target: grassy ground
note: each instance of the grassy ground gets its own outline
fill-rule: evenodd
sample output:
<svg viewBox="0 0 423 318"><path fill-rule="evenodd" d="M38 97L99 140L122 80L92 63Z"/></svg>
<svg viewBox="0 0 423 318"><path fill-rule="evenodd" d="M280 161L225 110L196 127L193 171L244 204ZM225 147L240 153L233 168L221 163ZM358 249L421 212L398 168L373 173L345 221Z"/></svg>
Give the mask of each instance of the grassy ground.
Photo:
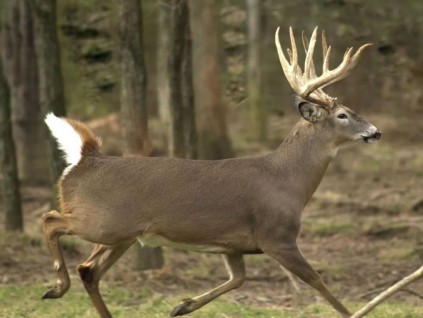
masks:
<svg viewBox="0 0 423 318"><path fill-rule="evenodd" d="M38 285L30 285L17 287L7 286L0 287L0 317L11 318L25 317L38 318L74 317L85 318L95 317L96 313L83 288L75 287L61 299L55 300L41 300L40 296L45 291L45 287ZM166 298L149 290L142 290L135 292L113 286L105 286L105 298L114 317L144 317L155 318L168 317L171 310L179 301L176 297ZM309 318L338 317L328 305L316 304L299 308L292 308L270 309L248 306L222 299L214 302L193 313L188 317L209 318L271 318L275 317L282 318ZM423 306L411 306L403 301L397 303L391 303L381 306L366 317L371 318L414 318L423 317ZM349 304L350 308L358 309L362 304Z"/></svg>

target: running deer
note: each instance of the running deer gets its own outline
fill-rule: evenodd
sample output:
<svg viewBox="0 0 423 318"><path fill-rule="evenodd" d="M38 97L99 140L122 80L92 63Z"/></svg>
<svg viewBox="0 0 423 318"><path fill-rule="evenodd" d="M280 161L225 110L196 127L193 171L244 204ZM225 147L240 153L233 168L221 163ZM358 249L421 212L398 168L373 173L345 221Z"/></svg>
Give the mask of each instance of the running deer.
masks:
<svg viewBox="0 0 423 318"><path fill-rule="evenodd" d="M229 276L228 281L204 294L183 301L173 309L170 316L179 316L195 311L219 296L242 285L245 278L244 254L268 254L288 270L315 289L345 318L351 314L329 291L318 274L305 259L297 245L301 212L319 184L329 163L340 145L359 140L370 143L380 138L381 134L377 128L324 92L323 88L347 77L357 64L363 51L369 44L364 45L352 56L352 48L347 50L340 65L333 70L329 69L330 49L322 32L323 57L323 74L317 77L312 57L316 42L317 27L309 41L303 34L303 42L306 53L304 71L299 67L295 40L291 27L290 32L292 50L288 49L289 63L279 42L279 27L275 35L275 41L282 69L295 94L294 103L302 117L278 149L264 156L211 161L167 158L110 157L101 154L99 141L85 125L75 120L59 118L50 113L46 118L46 123L66 156L68 166L59 180L60 212L54 211L42 214L44 231L58 279L54 287L45 293L44 298L58 298L63 296L70 287L70 281L59 244L60 235L74 235L96 244L89 258L77 267L82 282L100 316L104 318L111 316L99 292L99 280L136 240L154 246L166 246L199 252L222 254Z"/></svg>

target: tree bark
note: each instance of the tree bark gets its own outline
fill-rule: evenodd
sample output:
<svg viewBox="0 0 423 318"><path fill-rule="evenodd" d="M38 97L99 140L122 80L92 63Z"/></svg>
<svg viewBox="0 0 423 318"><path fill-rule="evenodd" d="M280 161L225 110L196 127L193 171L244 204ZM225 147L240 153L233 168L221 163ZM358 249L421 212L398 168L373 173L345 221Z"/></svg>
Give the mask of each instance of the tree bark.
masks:
<svg viewBox="0 0 423 318"><path fill-rule="evenodd" d="M196 116L198 128L199 150L199 157L207 159L220 159L232 156L231 146L227 133L226 114L226 110L222 100L219 73L219 56L218 39L216 25L215 0L204 0L202 1L190 0L189 4L191 13L190 20L193 43L194 88L196 99Z"/></svg>
<svg viewBox="0 0 423 318"><path fill-rule="evenodd" d="M184 123L185 144L186 152L186 157L190 159L197 159L198 155L198 151L196 117L194 92L193 81L192 52L192 41L190 23L189 25L190 18L190 14L187 0L184 0L183 10L185 11L184 16L184 41L183 48L182 67L181 71L182 75L182 89L181 87L183 101Z"/></svg>
<svg viewBox="0 0 423 318"><path fill-rule="evenodd" d="M146 92L147 76L144 61L144 57L142 45L143 41L142 14L142 9L139 0L120 0L120 30L121 52L121 112L122 118L121 125L123 128L125 143L125 155L140 155L147 156L151 154L152 147L148 137L148 115L146 101ZM142 247L136 246L136 258L135 267L140 270L159 268L163 267L164 261L161 248Z"/></svg>
<svg viewBox="0 0 423 318"><path fill-rule="evenodd" d="M9 84L11 95L11 102L13 129L16 145L18 167L20 178L23 182L40 183L48 181L48 168L46 163L45 140L39 101L38 74L33 32L33 21L28 0L19 0L13 1L9 0L5 2L3 14L5 18L3 22L2 43L2 55L4 59L5 74Z"/></svg>
<svg viewBox="0 0 423 318"><path fill-rule="evenodd" d="M4 76L1 57L0 60L0 159L3 178L3 192L5 212L5 229L8 231L23 231L23 217L21 205L21 201L19 187L18 173L15 152L15 147L13 139L11 120L10 97L8 85Z"/></svg>
<svg viewBox="0 0 423 318"><path fill-rule="evenodd" d="M165 127L170 128L170 100L169 83L168 64L170 52L169 48L170 44L170 23L172 7L171 0L163 0L159 2L159 11L157 53L157 63L156 67L157 79L157 92L158 110L160 118Z"/></svg>
<svg viewBox="0 0 423 318"><path fill-rule="evenodd" d="M157 65L158 81L158 92L159 109L161 114L162 121L168 128L168 148L170 156L188 158L192 159L197 158L197 141L195 117L194 102L194 95L192 79L192 60L191 33L189 23L189 9L187 0L168 0L161 2L159 26L158 59Z"/></svg>
<svg viewBox="0 0 423 318"><path fill-rule="evenodd" d="M171 127L169 137L169 152L170 156L175 157L185 158L185 145L183 97L181 89L182 87L182 66L184 47L184 38L187 10L183 10L188 6L185 0L172 0L171 3L172 9L171 13L170 36L169 54L168 65L170 100L170 121Z"/></svg>
<svg viewBox="0 0 423 318"><path fill-rule="evenodd" d="M147 75L144 63L144 55L142 47L142 26L141 7L138 0L121 0L120 34L121 44L121 93L121 119L126 145L125 149L126 154L150 156L152 149L148 136L148 119L147 106L145 100L146 95Z"/></svg>
<svg viewBox="0 0 423 318"><path fill-rule="evenodd" d="M262 142L265 142L267 138L267 110L265 105L262 101L262 82L261 59L262 41L263 37L262 32L262 1L258 0L247 0L248 16L248 53L247 72L248 102L249 100L250 115L254 133L256 139Z"/></svg>
<svg viewBox="0 0 423 318"><path fill-rule="evenodd" d="M61 60L60 48L56 30L56 0L30 0L34 17L35 29L35 45L37 57L39 80L39 91L41 110L43 117L49 112L53 112L56 116L65 117L66 113L63 82L60 59ZM51 184L53 189L52 204L53 208L57 208L57 188L56 183L63 171L65 164L61 153L53 137L48 133L48 138L50 146L48 149L48 155L50 170Z"/></svg>

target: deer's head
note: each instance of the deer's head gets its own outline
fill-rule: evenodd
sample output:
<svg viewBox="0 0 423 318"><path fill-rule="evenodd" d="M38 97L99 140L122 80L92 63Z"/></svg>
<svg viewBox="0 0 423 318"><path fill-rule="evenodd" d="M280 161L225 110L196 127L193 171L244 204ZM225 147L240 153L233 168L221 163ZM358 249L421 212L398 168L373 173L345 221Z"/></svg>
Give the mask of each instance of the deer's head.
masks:
<svg viewBox="0 0 423 318"><path fill-rule="evenodd" d="M313 61L313 55L316 42L317 28L316 26L309 42L304 33L304 31L302 36L303 44L306 54L303 72L298 64L298 57L295 38L291 27L290 30L290 37L292 50L287 50L289 56L290 62L286 59L279 41L279 27L275 34L275 41L281 65L285 75L292 88L295 93L294 98L294 102L302 117L309 122L332 136L334 142L337 145L350 141L361 140L368 143L378 140L381 136L380 131L373 125L363 119L352 110L338 102L337 98L332 97L323 91L324 88L347 77L356 66L362 53L370 44L366 44L360 47L354 55L352 55L353 48L349 48L345 53L341 64L333 70L329 70L329 59L331 47L327 45L325 34L322 31L323 64L323 74L317 77Z"/></svg>

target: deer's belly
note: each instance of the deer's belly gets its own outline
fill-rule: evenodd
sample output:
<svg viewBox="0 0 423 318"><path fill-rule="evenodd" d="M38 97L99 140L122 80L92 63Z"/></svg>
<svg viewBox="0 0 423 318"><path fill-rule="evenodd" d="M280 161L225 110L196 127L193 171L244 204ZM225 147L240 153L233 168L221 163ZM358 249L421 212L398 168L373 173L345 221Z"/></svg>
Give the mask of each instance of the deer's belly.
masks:
<svg viewBox="0 0 423 318"><path fill-rule="evenodd" d="M146 245L154 247L161 246L191 251L207 253L227 253L232 250L219 246L215 245L199 245L183 243L175 242L171 241L164 237L159 235L148 235L138 236L137 239L141 245Z"/></svg>

